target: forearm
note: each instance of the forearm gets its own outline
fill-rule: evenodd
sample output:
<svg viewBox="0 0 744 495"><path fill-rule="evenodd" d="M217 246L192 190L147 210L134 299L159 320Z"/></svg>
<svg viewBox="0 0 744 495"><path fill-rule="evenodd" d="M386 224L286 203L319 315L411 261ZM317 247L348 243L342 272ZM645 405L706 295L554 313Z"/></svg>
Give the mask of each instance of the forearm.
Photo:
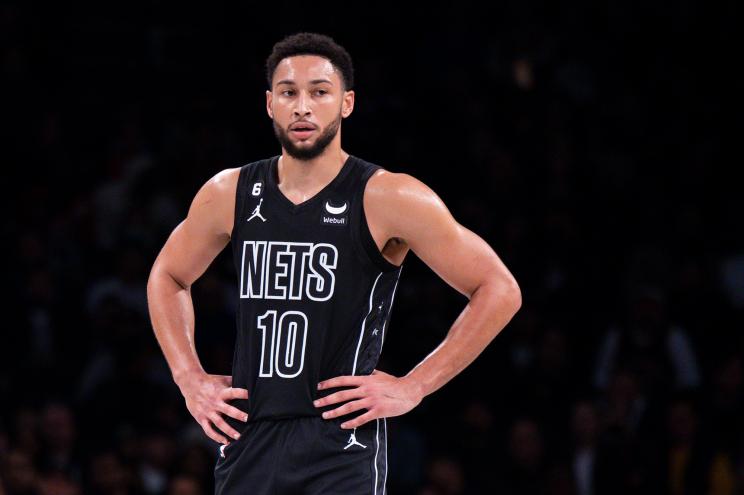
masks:
<svg viewBox="0 0 744 495"><path fill-rule="evenodd" d="M178 385L183 377L191 373L204 371L198 358L194 340L194 310L191 296L190 287L184 287L165 271L156 267L150 275L147 288L148 304L151 320L155 335L173 375L174 380Z"/></svg>
<svg viewBox="0 0 744 495"><path fill-rule="evenodd" d="M483 284L472 296L470 300L450 329L442 343L404 377L418 393L421 398L437 390L472 363L485 348L506 325L520 307L521 299L518 289L506 289L496 284Z"/></svg>

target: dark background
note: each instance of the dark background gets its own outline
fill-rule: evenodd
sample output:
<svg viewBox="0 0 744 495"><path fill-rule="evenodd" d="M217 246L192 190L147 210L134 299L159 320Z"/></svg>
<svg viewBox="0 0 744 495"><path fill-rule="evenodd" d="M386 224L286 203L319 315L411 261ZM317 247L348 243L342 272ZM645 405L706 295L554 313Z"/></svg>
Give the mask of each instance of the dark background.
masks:
<svg viewBox="0 0 744 495"><path fill-rule="evenodd" d="M473 364L407 415L389 419L389 493L394 494L744 494L744 338L744 244L741 185L723 172L740 161L724 153L724 143L733 137L733 66L734 2L559 2L511 1L482 10L459 2L403 13L400 5L277 4L176 6L159 2L81 7L23 2L0 3L0 110L3 140L3 247L8 250L4 301L6 320L0 340L0 494L190 494L211 492L217 449L189 415L154 338L147 314L145 286L151 264L171 230L182 220L197 189L216 172L280 153L265 111L264 62L276 40L300 30L329 33L351 53L355 65L357 108L343 124L343 148L355 155L422 180L441 196L457 220L486 239L509 267L523 290L523 308ZM410 253L405 263L379 370L403 375L437 346L467 301ZM193 287L197 345L207 372L229 374L234 336L235 276L228 248Z"/></svg>

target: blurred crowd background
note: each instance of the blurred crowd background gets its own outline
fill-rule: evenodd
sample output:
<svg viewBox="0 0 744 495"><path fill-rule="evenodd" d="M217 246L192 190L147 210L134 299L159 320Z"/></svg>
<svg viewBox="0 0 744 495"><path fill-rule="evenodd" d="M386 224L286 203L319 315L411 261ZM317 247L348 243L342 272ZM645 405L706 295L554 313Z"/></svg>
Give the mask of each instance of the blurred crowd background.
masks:
<svg viewBox="0 0 744 495"><path fill-rule="evenodd" d="M406 17L400 10L369 4L360 10L323 4L174 6L159 2L78 7L14 1L0 3L0 108L3 136L3 243L9 262L3 300L7 317L0 339L0 495L118 494L179 495L211 493L217 447L191 418L158 347L148 319L145 286L151 264L171 230L183 219L194 194L216 172L280 153L265 112L264 62L276 40L302 30L328 33L351 52L356 67L356 110L342 125L344 150L390 169L419 177L441 196L457 220L486 239L514 274L523 289L523 309L471 366L407 415L389 419L387 487L390 495L531 494L574 495L611 494L731 495L744 493L744 244L742 184L723 174L729 163L723 144L732 134L732 80L726 72L733 63L734 3L681 2L505 2L484 11L441 3ZM467 302L410 253L404 267L379 370L402 376L436 347ZM208 373L230 374L235 329L236 277L228 247L194 286L197 349Z"/></svg>

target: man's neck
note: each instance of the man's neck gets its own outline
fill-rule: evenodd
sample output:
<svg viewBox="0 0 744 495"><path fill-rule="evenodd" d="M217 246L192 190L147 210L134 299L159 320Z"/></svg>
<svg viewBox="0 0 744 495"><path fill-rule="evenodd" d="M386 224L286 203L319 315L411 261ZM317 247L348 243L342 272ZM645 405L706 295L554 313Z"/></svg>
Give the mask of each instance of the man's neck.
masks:
<svg viewBox="0 0 744 495"><path fill-rule="evenodd" d="M294 200L303 201L315 194L334 179L350 155L340 148L334 149L327 149L320 155L312 160L302 161L293 158L285 152L282 153L277 166L278 183L283 193L292 195Z"/></svg>

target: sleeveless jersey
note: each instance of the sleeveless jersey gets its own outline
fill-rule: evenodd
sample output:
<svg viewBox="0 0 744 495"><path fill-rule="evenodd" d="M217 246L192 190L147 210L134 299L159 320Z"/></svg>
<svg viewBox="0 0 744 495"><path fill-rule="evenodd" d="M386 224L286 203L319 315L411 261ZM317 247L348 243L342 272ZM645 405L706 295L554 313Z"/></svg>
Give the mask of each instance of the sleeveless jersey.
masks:
<svg viewBox="0 0 744 495"><path fill-rule="evenodd" d="M318 382L337 376L371 374L379 360L401 268L387 261L377 248L368 228L362 202L365 185L374 171L381 167L350 155L334 179L316 195L298 205L293 203L278 189L277 156L241 166L236 194L235 219L231 242L238 281L237 336L233 359L232 386L249 390L249 398L230 402L249 414L249 421L320 415L325 410L336 408L340 403L317 409L312 401L341 389L317 391Z"/></svg>

